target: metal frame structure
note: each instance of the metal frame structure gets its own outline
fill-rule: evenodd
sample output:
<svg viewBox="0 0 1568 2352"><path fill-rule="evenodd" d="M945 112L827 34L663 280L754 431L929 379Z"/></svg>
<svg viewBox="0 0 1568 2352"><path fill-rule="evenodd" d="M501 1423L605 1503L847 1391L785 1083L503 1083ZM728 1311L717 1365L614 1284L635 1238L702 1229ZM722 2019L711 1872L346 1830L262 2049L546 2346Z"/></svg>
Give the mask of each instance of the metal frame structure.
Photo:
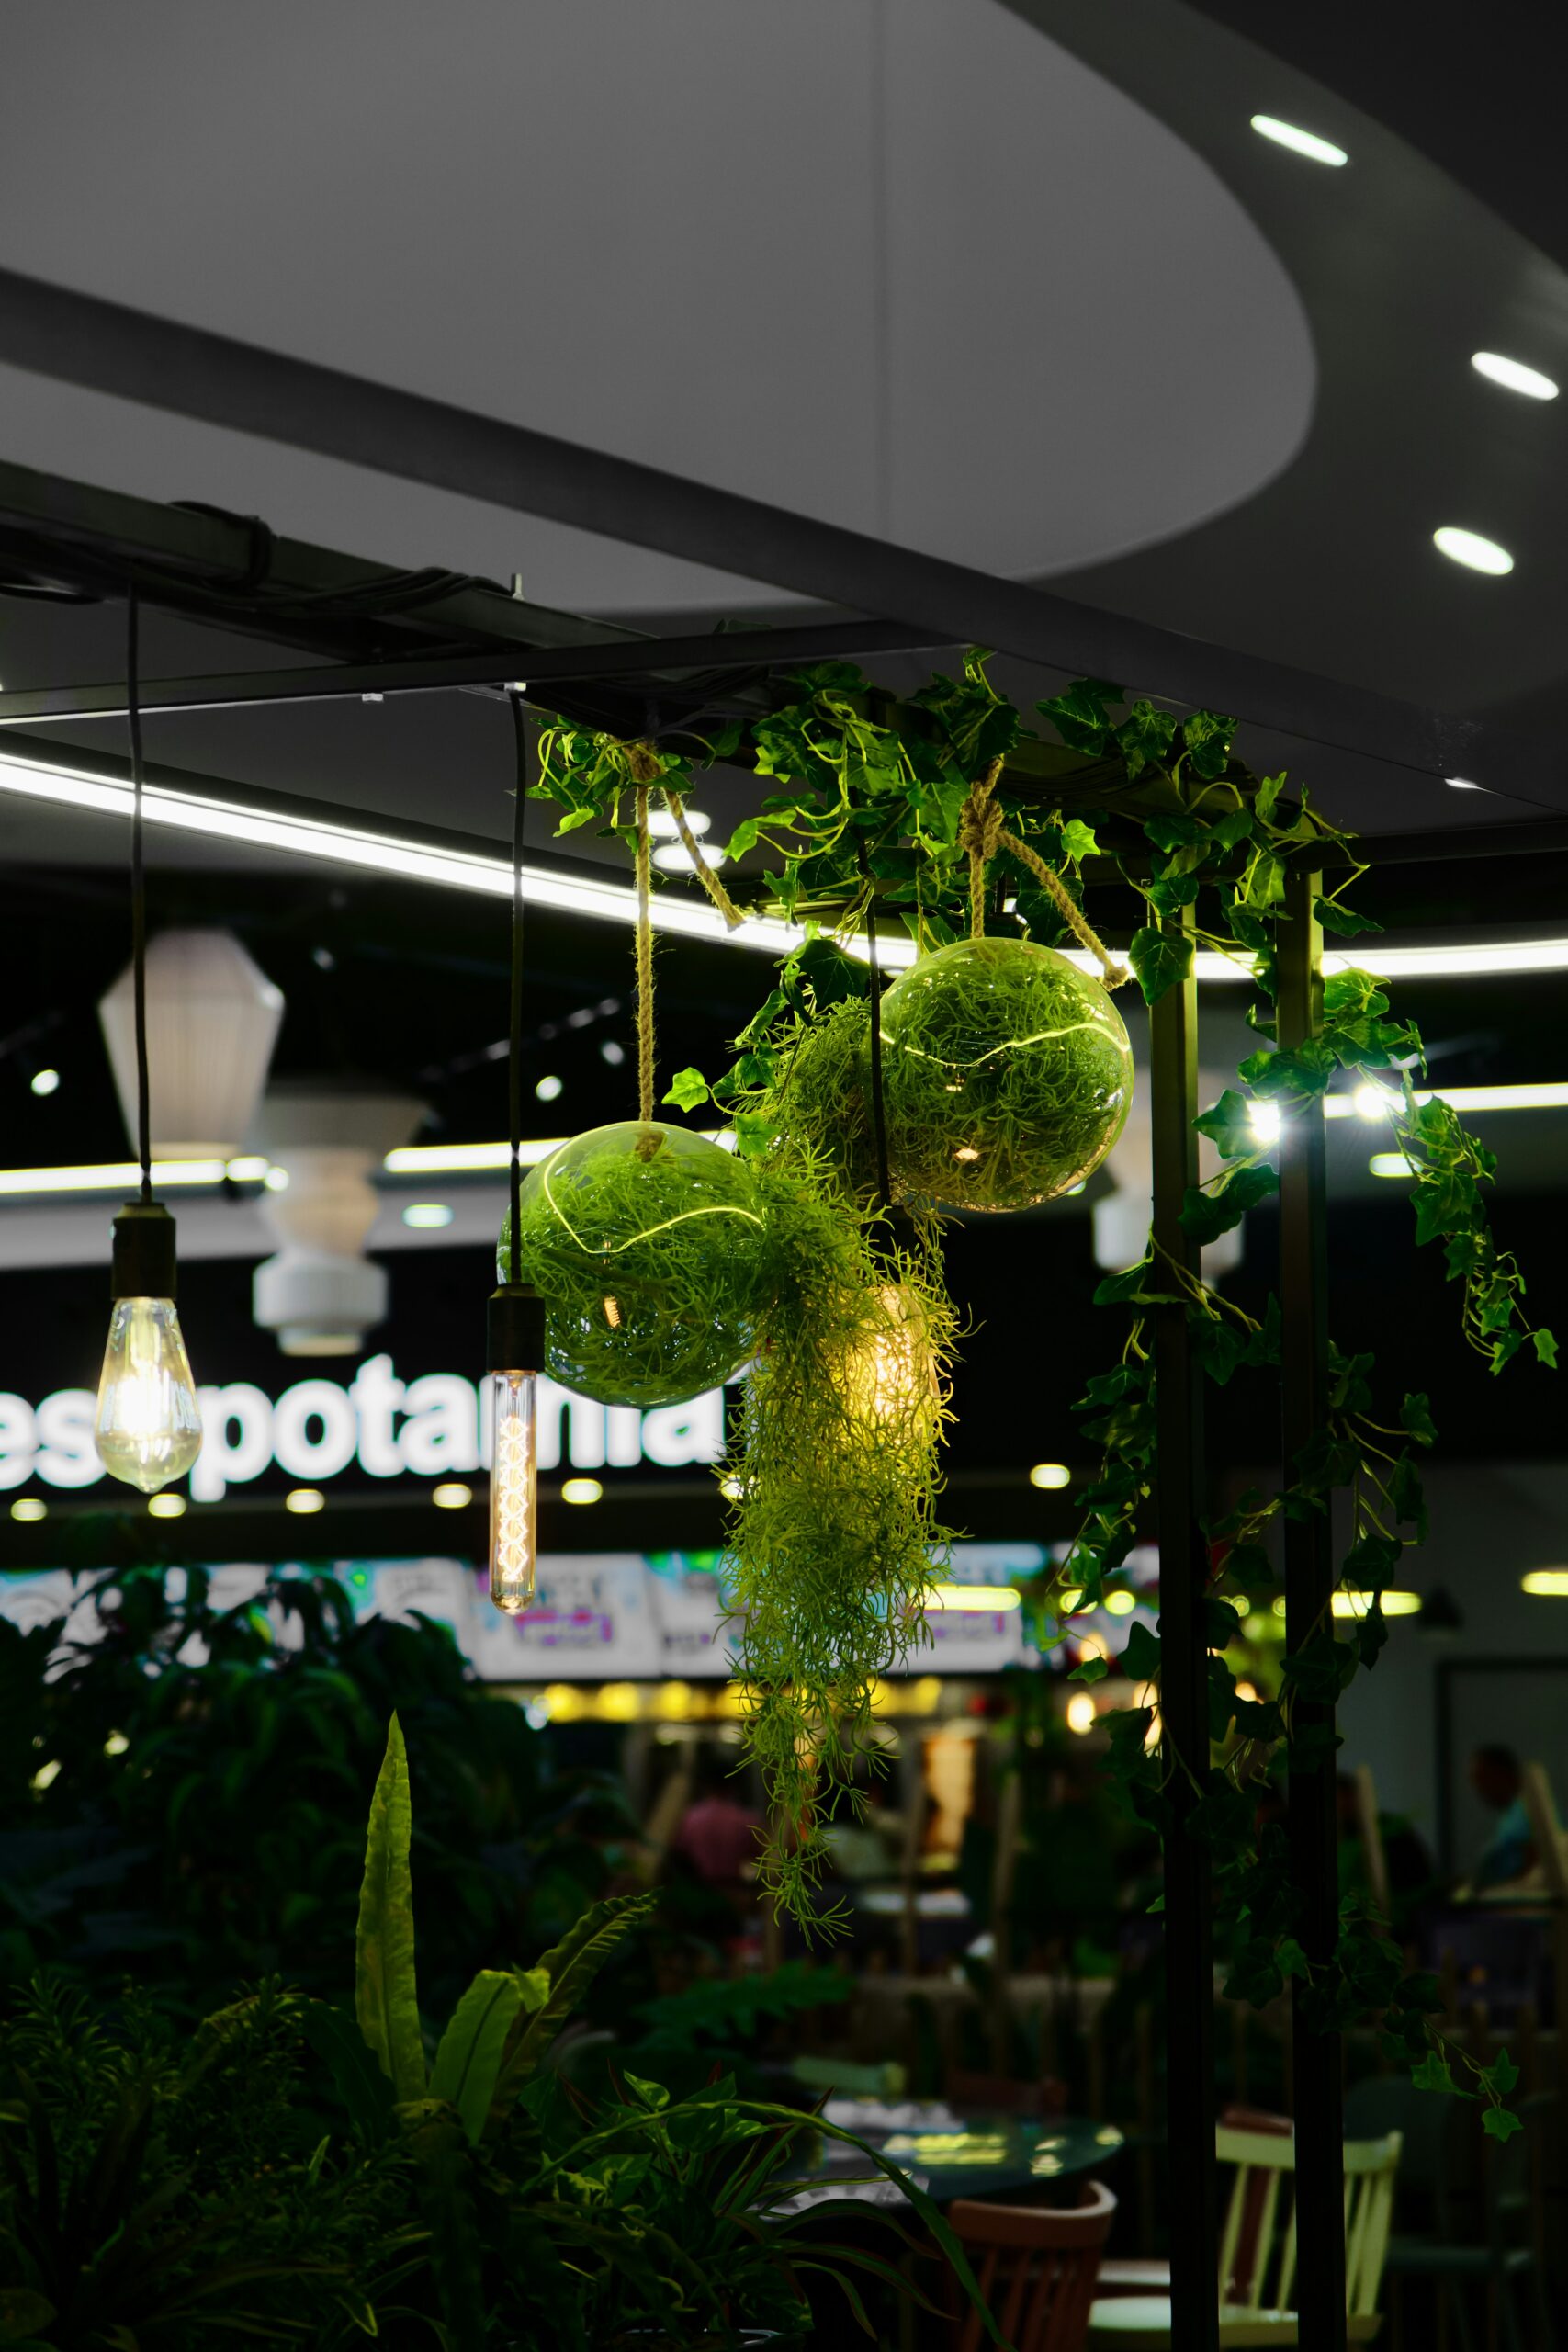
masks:
<svg viewBox="0 0 1568 2352"><path fill-rule="evenodd" d="M1302 741L1341 747L1434 779L1461 773L1559 819L1378 841L1378 859L1495 855L1564 846L1568 766L1558 748L1512 739L1487 720L1452 718L1110 614L485 417L0 270L0 360L57 379L663 552L824 602L823 619L660 639L548 611L492 584L439 573L411 577L280 537L248 518L168 508L0 465L0 582L27 593L118 594L132 575L146 600L306 657L306 664L144 684L143 707L171 709L453 690L502 691L523 675L533 700L625 735L682 720L720 687L730 697L805 660L981 643L1056 671L1134 679L1140 690L1225 710ZM1175 2346L1206 2352L1217 2344L1211 1905L1202 1848L1179 1833L1168 1841L1166 1952ZM1179 1308L1157 1318L1158 1520L1167 1729L1178 1758L1207 1763L1205 1468L1201 1385ZM1345 2344L1338 2047L1297 2021L1296 2052L1301 2340L1321 2352ZM1318 1424L1326 1378L1325 1177L1321 1119L1303 1120L1281 1154L1284 1463ZM1197 1001L1190 980L1153 1009L1154 1227L1159 1244L1197 1271L1179 1213L1196 1170ZM1327 1951L1337 1909L1332 1773L1325 1763L1292 1778L1292 1855L1309 1952ZM1321 1020L1320 944L1311 913L1314 876L1296 873L1280 964L1280 1041L1307 1039ZM1287 1540L1287 1638L1299 1644L1323 1617L1334 1577L1325 1523L1292 1523ZM123 685L0 694L0 726L43 725L122 710ZM277 798L224 786L240 802Z"/></svg>

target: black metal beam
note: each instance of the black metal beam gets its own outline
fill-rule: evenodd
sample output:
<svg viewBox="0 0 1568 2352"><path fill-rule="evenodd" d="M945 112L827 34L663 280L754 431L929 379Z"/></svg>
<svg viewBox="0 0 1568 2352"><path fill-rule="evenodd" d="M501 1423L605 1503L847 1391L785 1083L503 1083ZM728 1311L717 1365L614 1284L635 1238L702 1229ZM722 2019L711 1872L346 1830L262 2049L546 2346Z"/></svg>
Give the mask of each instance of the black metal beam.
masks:
<svg viewBox="0 0 1568 2352"><path fill-rule="evenodd" d="M927 634L889 623L832 623L776 629L727 631L665 639L626 638L573 647L507 645L490 651L403 656L379 662L340 663L141 681L138 696L142 712L242 707L491 687L499 692L517 678L529 688L598 680L652 690L690 676L724 675L819 661L860 658L931 647ZM64 723L125 715L125 684L119 679L103 684L0 692L0 726Z"/></svg>
<svg viewBox="0 0 1568 2352"><path fill-rule="evenodd" d="M1346 2337L1342 2071L1339 2037L1317 2030L1305 2012L1299 1985L1292 2005L1299 2334L1317 2352L1343 2352ZM1292 1110L1280 1140L1283 1453L1287 1483L1296 1453L1325 1423L1328 1411L1328 1363L1325 1136L1322 1098ZM1293 1884L1303 1902L1299 1941L1314 1967L1331 1962L1338 1931L1338 1857L1333 1703L1298 1699L1292 1704L1288 1786L1288 1829ZM1277 1012L1280 1046L1300 1048L1322 1027L1321 932L1314 910L1322 876L1295 869L1287 877L1285 914L1280 935ZM1284 1521L1287 1653L1298 1651L1328 1625L1335 1583L1333 1529L1326 1511Z"/></svg>
<svg viewBox="0 0 1568 2352"><path fill-rule="evenodd" d="M1187 1819L1210 1770L1205 1601L1209 1556L1204 1531L1206 1477L1201 1371L1193 1363L1184 1307L1179 1304L1154 1309L1161 1660L1160 1700L1173 1820L1164 1840L1164 1954L1167 2005L1167 2116L1173 2352L1213 2352L1218 2343L1218 2198L1213 2127L1213 1990L1210 1871L1206 1848L1188 1833ZM1175 1262L1198 1275L1201 1255L1179 1223L1188 1189L1197 1182L1198 1035L1196 982L1192 978L1167 991L1150 1010L1154 1241ZM1164 927L1191 941L1193 910L1187 908Z"/></svg>
<svg viewBox="0 0 1568 2352"><path fill-rule="evenodd" d="M977 642L1051 668L1112 677L1149 694L1222 709L1294 737L1358 752L1435 777L1461 774L1519 800L1568 810L1568 756L1560 746L1517 740L1490 720L1452 717L1060 597L517 425L6 271L0 271L0 359L30 371L674 556L864 614L898 618L942 642Z"/></svg>

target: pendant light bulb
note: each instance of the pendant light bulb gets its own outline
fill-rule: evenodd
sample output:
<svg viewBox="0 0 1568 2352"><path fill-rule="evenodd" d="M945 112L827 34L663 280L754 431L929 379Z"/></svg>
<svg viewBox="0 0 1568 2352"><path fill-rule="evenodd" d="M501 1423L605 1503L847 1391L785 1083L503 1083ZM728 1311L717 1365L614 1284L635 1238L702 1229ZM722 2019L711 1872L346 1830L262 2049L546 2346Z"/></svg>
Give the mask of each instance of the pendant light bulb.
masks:
<svg viewBox="0 0 1568 2352"><path fill-rule="evenodd" d="M113 1306L97 1398L95 1435L100 1458L108 1475L150 1495L185 1475L197 1459L203 1438L196 1390L175 1303L175 1221L157 1203L130 1203L115 1221Z"/></svg>
<svg viewBox="0 0 1568 2352"><path fill-rule="evenodd" d="M531 1605L536 1589L537 1545L536 1374L529 1371L503 1370L488 1374L491 1475L490 1566L490 1597L494 1605L507 1613L517 1613Z"/></svg>

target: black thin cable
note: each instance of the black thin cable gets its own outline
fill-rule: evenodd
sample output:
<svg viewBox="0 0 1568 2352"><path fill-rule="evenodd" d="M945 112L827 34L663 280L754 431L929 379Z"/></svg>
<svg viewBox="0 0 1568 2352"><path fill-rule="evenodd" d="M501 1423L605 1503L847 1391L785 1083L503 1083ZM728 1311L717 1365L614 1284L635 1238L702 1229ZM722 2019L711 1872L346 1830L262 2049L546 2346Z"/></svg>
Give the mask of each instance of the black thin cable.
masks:
<svg viewBox="0 0 1568 2352"><path fill-rule="evenodd" d="M138 590L132 583L127 598L127 711L130 731L133 796L131 843L131 896L134 1032L137 1074L137 1142L141 1173L141 1199L144 1204L152 1200L149 1080L146 1012L146 920L143 845L143 774L140 686Z"/></svg>
<svg viewBox="0 0 1568 2352"><path fill-rule="evenodd" d="M880 1016L881 982L876 933L874 883L871 876L863 837L857 835L857 856L868 888L865 918L871 1001L870 1053L872 1106L879 1208L885 1211L892 1208L883 1085Z"/></svg>
<svg viewBox="0 0 1568 2352"><path fill-rule="evenodd" d="M509 1167L509 1283L515 1287L519 1282L518 1261L520 1226L522 1085L521 1069L524 995L523 981L524 904L522 883L525 821L529 766L529 747L522 696L513 693L510 698L513 723L516 765L513 842L513 898L511 958L511 994L508 1061L510 1142Z"/></svg>

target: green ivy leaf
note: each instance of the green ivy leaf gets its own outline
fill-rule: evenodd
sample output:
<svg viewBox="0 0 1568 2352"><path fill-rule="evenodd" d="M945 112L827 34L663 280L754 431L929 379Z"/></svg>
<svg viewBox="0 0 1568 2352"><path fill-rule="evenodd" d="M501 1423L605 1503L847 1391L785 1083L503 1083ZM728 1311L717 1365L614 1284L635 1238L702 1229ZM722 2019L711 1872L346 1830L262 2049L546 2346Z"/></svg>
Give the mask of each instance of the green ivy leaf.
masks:
<svg viewBox="0 0 1568 2352"><path fill-rule="evenodd" d="M1077 861L1098 854L1099 844L1094 830L1086 822L1076 818L1071 820L1062 828L1061 838L1062 850L1070 860Z"/></svg>
<svg viewBox="0 0 1568 2352"><path fill-rule="evenodd" d="M1430 2052L1412 2071L1412 2083L1416 2089L1458 2096L1469 2096L1461 2091L1453 2077L1449 2061L1436 2051Z"/></svg>
<svg viewBox="0 0 1568 2352"><path fill-rule="evenodd" d="M1171 935L1147 926L1135 933L1129 946L1129 959L1146 1003L1155 1004L1172 988L1187 980L1194 967L1194 943L1189 934Z"/></svg>
<svg viewBox="0 0 1568 2352"><path fill-rule="evenodd" d="M1549 1368L1557 1369L1557 1344L1553 1334L1550 1329L1540 1329L1531 1334L1532 1342L1538 1360Z"/></svg>
<svg viewBox="0 0 1568 2352"><path fill-rule="evenodd" d="M1374 920L1359 914L1337 900L1319 898L1314 902L1314 910L1322 929L1338 935L1354 935L1359 933L1380 933L1385 928Z"/></svg>
<svg viewBox="0 0 1568 2352"><path fill-rule="evenodd" d="M1209 1243L1239 1223L1246 1213L1279 1191L1279 1177L1272 1166L1237 1167L1221 1191L1213 1193L1189 1187L1179 1220L1183 1231L1199 1243Z"/></svg>
<svg viewBox="0 0 1568 2352"><path fill-rule="evenodd" d="M1429 1447L1437 1442L1438 1433L1431 1414L1428 1396L1424 1391L1405 1394L1400 1411L1401 1427L1419 1444Z"/></svg>
<svg viewBox="0 0 1568 2352"><path fill-rule="evenodd" d="M1111 730L1108 707L1124 700L1122 687L1100 680L1086 679L1073 683L1062 695L1037 702L1034 708L1055 726L1065 746L1097 756L1102 755Z"/></svg>
<svg viewBox="0 0 1568 2352"><path fill-rule="evenodd" d="M1519 2079L1519 2072L1505 2048L1499 2053L1498 2057L1485 2073L1483 2077L1495 2091L1504 2096L1515 2089Z"/></svg>
<svg viewBox="0 0 1568 2352"><path fill-rule="evenodd" d="M1226 1088L1217 1102L1193 1121L1196 1131L1214 1141L1224 1158L1251 1157L1258 1150L1258 1138L1251 1120L1251 1107L1247 1098L1234 1089Z"/></svg>
<svg viewBox="0 0 1568 2352"><path fill-rule="evenodd" d="M1102 1657L1094 1656L1085 1659L1069 1673L1068 1679L1091 1685L1107 1678L1110 1670L1108 1661Z"/></svg>
<svg viewBox="0 0 1568 2352"><path fill-rule="evenodd" d="M710 1099L710 1089L701 1072L694 1068L687 1068L676 1073L668 1091L661 1099L662 1102L673 1103L685 1113L693 1110Z"/></svg>
<svg viewBox="0 0 1568 2352"><path fill-rule="evenodd" d="M1521 2119L1506 2108L1499 2105L1487 2106L1482 2119L1483 2133L1505 2143L1517 2132L1522 2129Z"/></svg>
<svg viewBox="0 0 1568 2352"><path fill-rule="evenodd" d="M1145 1623L1138 1621L1131 1628L1126 1644L1118 1662L1122 1673L1135 1684L1157 1680L1161 1671L1161 1642Z"/></svg>

